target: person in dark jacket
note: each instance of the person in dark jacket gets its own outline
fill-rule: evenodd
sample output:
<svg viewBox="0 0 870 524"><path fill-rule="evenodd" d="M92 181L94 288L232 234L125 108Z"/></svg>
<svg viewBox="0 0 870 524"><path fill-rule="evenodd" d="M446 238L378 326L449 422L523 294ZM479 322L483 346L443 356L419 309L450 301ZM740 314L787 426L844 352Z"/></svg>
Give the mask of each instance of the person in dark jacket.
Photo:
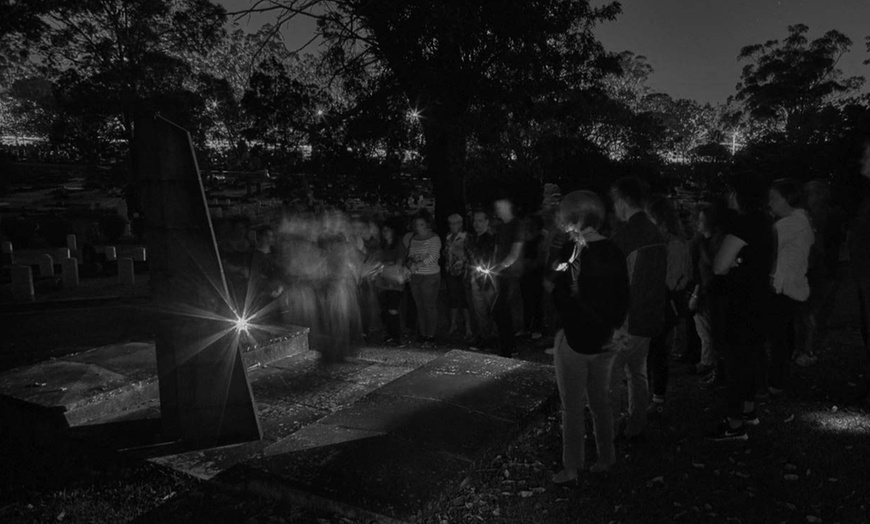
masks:
<svg viewBox="0 0 870 524"><path fill-rule="evenodd" d="M609 399L610 377L615 354L611 343L615 329L623 325L628 308L629 298L628 274L625 257L615 244L597 232L605 217L604 204L596 194L588 191L575 191L565 196L560 205L560 223L569 237L552 266L553 299L564 328L556 334L554 363L562 410L563 452L563 469L552 478L554 483L563 484L575 481L579 472L585 468L585 429L584 412L587 401L592 415L598 453L597 462L589 469L594 473L605 472L616 461L613 437L613 415Z"/></svg>
<svg viewBox="0 0 870 524"><path fill-rule="evenodd" d="M627 321L627 332L630 338L627 350L618 353L614 365L611 388L613 410L618 415L623 409L623 381L627 381L627 413L623 435L628 438L638 437L646 427L649 398L649 387L647 375L647 359L651 337L657 336L663 328L665 307L667 303L666 273L667 269L667 244L664 235L651 221L644 210L646 191L645 184L637 177L624 177L614 182L611 191L615 214L621 225L614 233L613 240L626 257L630 284L630 305Z"/></svg>

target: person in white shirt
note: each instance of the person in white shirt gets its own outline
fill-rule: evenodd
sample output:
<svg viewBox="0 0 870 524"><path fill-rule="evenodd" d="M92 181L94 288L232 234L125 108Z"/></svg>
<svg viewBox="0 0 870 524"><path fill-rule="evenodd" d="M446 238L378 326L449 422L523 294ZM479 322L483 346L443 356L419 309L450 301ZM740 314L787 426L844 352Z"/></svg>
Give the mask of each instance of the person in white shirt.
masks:
<svg viewBox="0 0 870 524"><path fill-rule="evenodd" d="M771 277L771 283L775 294L771 308L771 352L768 373L768 380L771 394L782 393L789 363L795 348L795 329L800 310L809 297L810 289L807 274L810 249L814 242L814 234L806 211L802 209L803 185L792 179L775 180L769 192L769 207L776 220L774 227L777 244L775 263Z"/></svg>

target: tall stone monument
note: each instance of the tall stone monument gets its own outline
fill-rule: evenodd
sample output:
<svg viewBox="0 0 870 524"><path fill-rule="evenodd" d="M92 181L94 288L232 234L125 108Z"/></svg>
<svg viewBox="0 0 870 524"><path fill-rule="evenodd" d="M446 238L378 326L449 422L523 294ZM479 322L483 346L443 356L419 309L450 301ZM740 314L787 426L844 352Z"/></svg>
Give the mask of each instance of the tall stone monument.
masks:
<svg viewBox="0 0 870 524"><path fill-rule="evenodd" d="M164 433L190 442L207 443L260 439L262 435L239 345L238 318L230 297L216 243L192 142L187 131L160 116L136 118L135 125L136 182L141 196L145 220L151 291L155 303L166 312L159 323L156 344L161 414Z"/></svg>

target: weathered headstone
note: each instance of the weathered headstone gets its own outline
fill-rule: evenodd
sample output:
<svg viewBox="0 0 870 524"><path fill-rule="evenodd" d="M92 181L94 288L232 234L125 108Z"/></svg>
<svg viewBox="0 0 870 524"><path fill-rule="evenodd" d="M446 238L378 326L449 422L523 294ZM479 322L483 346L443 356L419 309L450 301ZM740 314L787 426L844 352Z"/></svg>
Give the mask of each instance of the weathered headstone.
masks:
<svg viewBox="0 0 870 524"><path fill-rule="evenodd" d="M59 248L56 252L54 259L58 261L68 258L70 258L71 254L69 248Z"/></svg>
<svg viewBox="0 0 870 524"><path fill-rule="evenodd" d="M62 283L65 288L73 288L79 286L79 282L78 259L68 257L60 260L62 271Z"/></svg>
<svg viewBox="0 0 870 524"><path fill-rule="evenodd" d="M14 259L13 244L9 241L3 241L0 247L0 265L10 265L14 263Z"/></svg>
<svg viewBox="0 0 870 524"><path fill-rule="evenodd" d="M118 283L124 285L134 285L135 281L134 260L131 258L125 257L118 259Z"/></svg>
<svg viewBox="0 0 870 524"><path fill-rule="evenodd" d="M104 250L106 262L113 262L117 260L117 251L115 246L105 246Z"/></svg>
<svg viewBox="0 0 870 524"><path fill-rule="evenodd" d="M54 261L50 254L43 254L38 256L38 261L39 277L50 277L55 275L54 267Z"/></svg>
<svg viewBox="0 0 870 524"><path fill-rule="evenodd" d="M30 301L34 299L34 290L31 266L16 265L11 267L12 292L13 296L16 300L26 301Z"/></svg>
<svg viewBox="0 0 870 524"><path fill-rule="evenodd" d="M72 252L77 250L77 238L75 234L68 234L67 237L67 248Z"/></svg>
<svg viewBox="0 0 870 524"><path fill-rule="evenodd" d="M146 261L146 248L139 246L133 249L132 257L133 261L138 262L142 262Z"/></svg>
<svg viewBox="0 0 870 524"><path fill-rule="evenodd" d="M164 433L187 441L204 442L262 438L262 433L240 349L234 304L230 296L217 248L200 175L190 136L184 129L159 116L140 116L135 122L136 183L140 190L148 247L150 285L154 302L167 311L158 325L156 345L161 417ZM185 315L171 313L184 310Z"/></svg>

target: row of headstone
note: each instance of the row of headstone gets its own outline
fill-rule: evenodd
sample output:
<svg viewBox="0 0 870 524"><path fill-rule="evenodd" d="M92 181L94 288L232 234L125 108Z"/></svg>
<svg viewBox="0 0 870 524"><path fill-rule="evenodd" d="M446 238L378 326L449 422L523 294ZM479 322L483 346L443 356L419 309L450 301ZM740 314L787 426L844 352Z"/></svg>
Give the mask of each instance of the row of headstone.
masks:
<svg viewBox="0 0 870 524"><path fill-rule="evenodd" d="M22 301L31 301L35 298L33 273L31 266L19 265L12 265L10 273L12 282L12 294L14 299ZM68 289L78 287L80 283L78 267L78 259L68 257L60 260L62 281L63 287ZM118 264L118 283L122 285L135 285L135 264L132 258L125 257L117 260ZM50 255L46 254L40 257L38 269L41 276L54 276L54 262Z"/></svg>

